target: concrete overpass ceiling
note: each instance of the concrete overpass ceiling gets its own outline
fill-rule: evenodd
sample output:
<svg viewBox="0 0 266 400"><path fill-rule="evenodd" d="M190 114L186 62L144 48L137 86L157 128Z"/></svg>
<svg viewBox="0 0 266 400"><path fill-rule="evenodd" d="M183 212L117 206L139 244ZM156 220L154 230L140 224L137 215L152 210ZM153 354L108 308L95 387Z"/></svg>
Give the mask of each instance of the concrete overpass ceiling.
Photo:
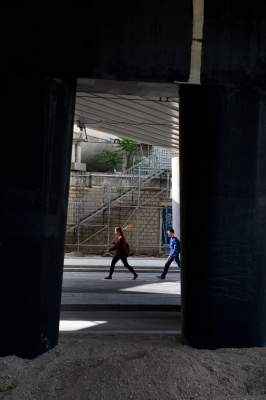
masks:
<svg viewBox="0 0 266 400"><path fill-rule="evenodd" d="M75 121L79 121L84 124L89 128L93 129L113 135L127 138L151 145L173 150L179 150L179 108L178 85L174 84L135 82L125 82L89 79L79 79L78 83L76 99L75 116Z"/></svg>

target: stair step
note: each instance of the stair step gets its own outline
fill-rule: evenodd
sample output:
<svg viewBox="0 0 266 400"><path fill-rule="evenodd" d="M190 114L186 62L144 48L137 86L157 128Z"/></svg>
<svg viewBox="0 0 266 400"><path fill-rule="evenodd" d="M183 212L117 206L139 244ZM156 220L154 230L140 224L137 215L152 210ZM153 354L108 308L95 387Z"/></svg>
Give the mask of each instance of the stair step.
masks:
<svg viewBox="0 0 266 400"><path fill-rule="evenodd" d="M168 168L166 167L163 169L158 169L146 174L146 171L139 176L135 176L132 181L133 185L119 194L114 197L110 199L110 204L112 204L119 200L131 192L139 188L138 182L140 182L140 185L149 181ZM74 224L70 227L68 227L68 230L76 226L101 211L105 209L109 206L109 202L108 202L90 211L88 211L78 223ZM88 209L90 203L89 196L85 200L88 205ZM125 173L124 175L119 178L120 180L128 177ZM102 190L99 190L100 196L102 199ZM148 158L151 160L155 157L153 155ZM149 164L150 166L149 161L146 161L146 168ZM82 208L82 199L80 199L79 202ZM97 198L97 194L93 198L95 201ZM145 164L145 159L143 162L143 167ZM113 184L108 186L113 188ZM135 173L138 175L138 172ZM158 160L158 158L155 159ZM143 172L143 170L140 171Z"/></svg>

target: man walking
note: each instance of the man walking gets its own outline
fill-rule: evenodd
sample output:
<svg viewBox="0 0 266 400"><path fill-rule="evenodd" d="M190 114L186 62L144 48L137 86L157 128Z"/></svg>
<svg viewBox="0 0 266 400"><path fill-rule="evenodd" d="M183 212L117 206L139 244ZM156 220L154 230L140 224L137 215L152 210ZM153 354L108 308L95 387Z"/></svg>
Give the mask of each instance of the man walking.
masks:
<svg viewBox="0 0 266 400"><path fill-rule="evenodd" d="M159 276L155 276L160 280L164 280L169 268L169 267L174 260L175 260L179 267L181 267L179 256L180 250L180 242L174 235L174 229L170 229L166 232L168 233L168 237L170 237L170 252L167 261L166 261L163 273Z"/></svg>

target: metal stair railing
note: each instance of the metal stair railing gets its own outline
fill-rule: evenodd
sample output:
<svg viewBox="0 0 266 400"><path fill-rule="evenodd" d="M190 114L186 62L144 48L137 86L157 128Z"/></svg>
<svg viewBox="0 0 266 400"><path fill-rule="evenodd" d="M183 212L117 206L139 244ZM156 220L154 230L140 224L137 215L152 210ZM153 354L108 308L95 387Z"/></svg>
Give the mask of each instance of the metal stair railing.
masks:
<svg viewBox="0 0 266 400"><path fill-rule="evenodd" d="M177 153L158 148L154 148L152 154L127 170L116 178L111 180L98 189L94 189L90 194L86 195L76 202L69 202L68 211L68 220L67 222L68 230L82 224L94 215L106 208L110 207L111 204L119 200L126 195L157 176L164 171L171 168L171 158L177 155Z"/></svg>

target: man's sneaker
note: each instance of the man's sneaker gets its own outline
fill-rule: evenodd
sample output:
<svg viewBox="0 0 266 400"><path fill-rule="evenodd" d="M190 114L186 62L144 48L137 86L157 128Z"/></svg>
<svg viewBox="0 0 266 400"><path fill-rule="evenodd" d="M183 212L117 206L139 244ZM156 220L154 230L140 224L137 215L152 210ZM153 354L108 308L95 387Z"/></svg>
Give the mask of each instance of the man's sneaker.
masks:
<svg viewBox="0 0 266 400"><path fill-rule="evenodd" d="M156 278L160 280L164 280L165 278L161 276L156 276Z"/></svg>
<svg viewBox="0 0 266 400"><path fill-rule="evenodd" d="M134 280L138 277L138 274L134 275L135 276L131 279Z"/></svg>
<svg viewBox="0 0 266 400"><path fill-rule="evenodd" d="M112 277L110 276L108 276L103 279L112 279Z"/></svg>

